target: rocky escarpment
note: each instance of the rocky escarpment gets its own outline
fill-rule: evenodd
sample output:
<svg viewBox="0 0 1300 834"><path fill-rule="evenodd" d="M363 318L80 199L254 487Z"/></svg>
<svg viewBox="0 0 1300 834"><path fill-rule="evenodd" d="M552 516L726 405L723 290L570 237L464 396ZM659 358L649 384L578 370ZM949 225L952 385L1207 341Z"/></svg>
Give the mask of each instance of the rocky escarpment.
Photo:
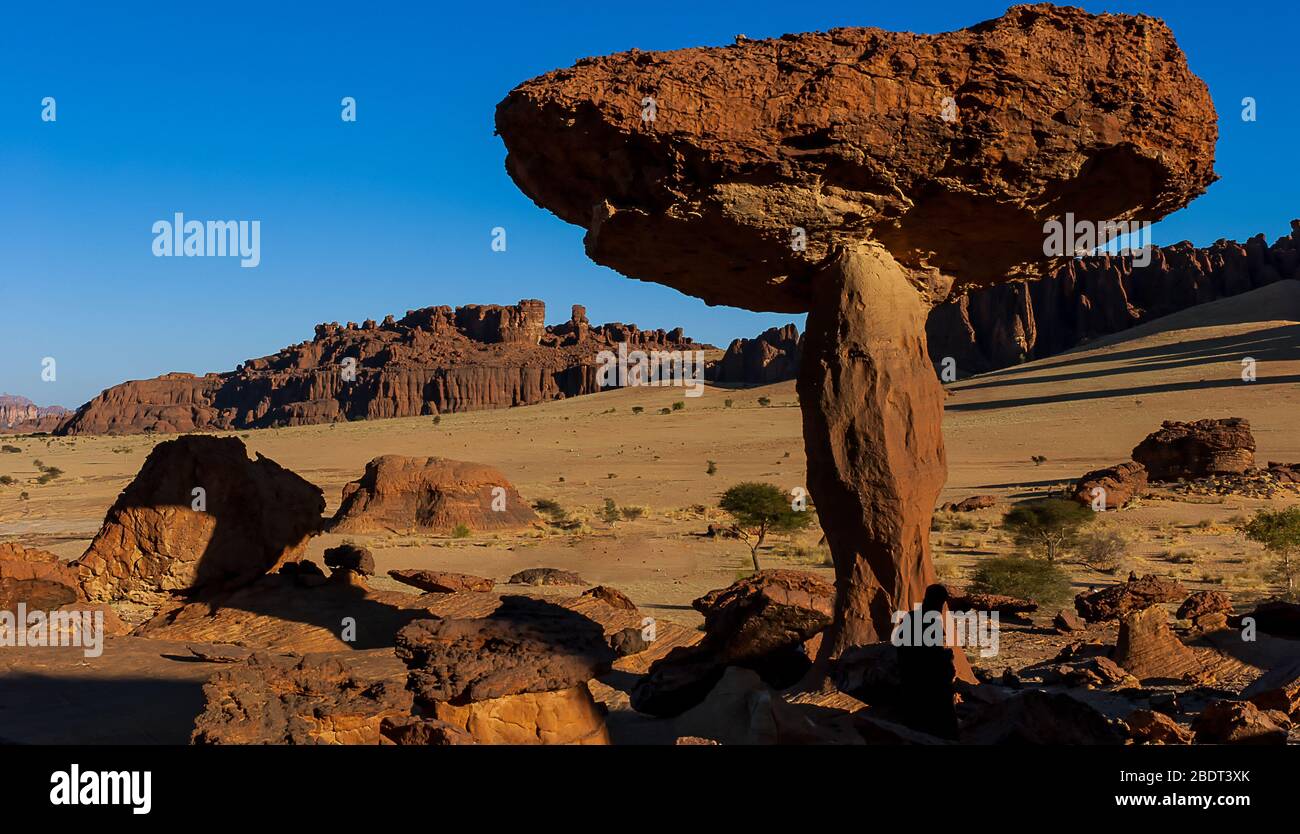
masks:
<svg viewBox="0 0 1300 834"><path fill-rule="evenodd" d="M1183 309L1254 290L1280 280L1300 280L1300 220L1291 221L1292 231L1269 246L1260 234L1243 243L1221 240L1208 247L1196 247L1186 241L1150 250L1150 263L1136 267L1130 255L1079 257L1039 280L1019 280L955 295L929 312L927 330L930 358L936 366L951 357L960 376L991 371L1067 351L1094 338L1112 334ZM751 339L736 339L714 369L712 378L722 383L768 384L796 377L802 339L793 323Z"/></svg>
<svg viewBox="0 0 1300 834"><path fill-rule="evenodd" d="M936 364L951 356L960 375L980 373L1060 353L1093 338L1114 333L1192 306L1247 292L1280 280L1300 279L1300 220L1291 221L1291 233L1268 245L1262 233L1243 243L1223 240L1199 249L1187 241L1150 250L1148 264L1137 266L1131 256L1093 256L1072 260L1042 279L1001 284L952 297L932 310L927 323L930 356Z"/></svg>
<svg viewBox="0 0 1300 834"><path fill-rule="evenodd" d="M58 406L41 407L25 397L0 393L0 434L13 433L35 433L50 432L56 429L71 413L68 409Z"/></svg>
<svg viewBox="0 0 1300 834"><path fill-rule="evenodd" d="M764 385L795 378L800 364L802 338L796 325L792 323L779 328L770 328L753 339L734 339L720 360L710 366L708 376L714 382L753 385Z"/></svg>
<svg viewBox="0 0 1300 834"><path fill-rule="evenodd" d="M439 306L410 311L400 320L318 324L313 340L288 347L271 356L250 360L231 372L199 375L175 373L148 380L127 382L108 389L79 409L57 429L60 434L115 434L258 428L411 416L523 405L599 391L598 352L626 343L631 350L703 350L678 329L644 331L631 324L590 325L581 305L574 305L570 321L556 326L545 326L545 304L529 299L516 305Z"/></svg>

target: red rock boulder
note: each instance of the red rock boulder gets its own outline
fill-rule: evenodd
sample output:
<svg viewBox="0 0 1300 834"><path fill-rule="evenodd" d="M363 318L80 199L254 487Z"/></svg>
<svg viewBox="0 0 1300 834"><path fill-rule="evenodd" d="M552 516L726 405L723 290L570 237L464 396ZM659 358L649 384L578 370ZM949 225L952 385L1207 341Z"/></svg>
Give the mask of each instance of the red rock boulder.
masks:
<svg viewBox="0 0 1300 834"><path fill-rule="evenodd" d="M508 529L527 525L537 518L531 508L499 470L486 465L434 457L420 458L386 455L369 462L362 478L344 486L341 506L329 525L330 531L337 533L414 532L448 534L461 524L474 532Z"/></svg>
<svg viewBox="0 0 1300 834"><path fill-rule="evenodd" d="M251 461L241 439L188 435L156 445L136 477L118 497L86 553L73 564L86 597L93 601L129 600L156 603L162 595L172 591L200 592L238 587L304 554L308 539L319 531L325 503L320 489L261 454Z"/></svg>

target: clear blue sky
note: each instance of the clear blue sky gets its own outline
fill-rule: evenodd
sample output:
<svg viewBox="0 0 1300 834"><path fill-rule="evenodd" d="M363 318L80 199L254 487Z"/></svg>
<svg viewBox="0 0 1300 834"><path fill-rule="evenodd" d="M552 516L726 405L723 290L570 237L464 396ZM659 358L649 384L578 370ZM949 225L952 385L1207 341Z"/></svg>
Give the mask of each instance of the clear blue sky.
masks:
<svg viewBox="0 0 1300 834"><path fill-rule="evenodd" d="M73 408L111 384L170 371L224 370L310 336L316 322L361 320L435 304L510 303L529 296L544 299L552 322L566 319L570 303L584 303L593 321L619 320L653 328L681 325L694 337L719 344L790 319L704 305L666 288L625 279L586 260L579 230L527 201L503 172L504 147L493 134L493 106L518 82L586 56L631 49L667 49L852 25L927 32L952 30L1003 14L1005 3L750 0L740 3L689 2L408 4L386 3L63 3L7 3L0 40L0 390ZM1300 121L1296 2L1081 2L1092 11L1144 12L1166 18L1213 95L1222 120L1217 167L1223 178L1209 193L1156 228L1155 243L1281 235L1298 215ZM243 270L233 258L153 258L151 225L179 210L194 219L261 219L262 266ZM343 95L358 99L358 121L349 125L338 118ZM40 362L47 355L58 360L58 382L41 382ZM507 228L508 252L491 252L490 229ZM1258 99L1258 122L1240 119L1242 96ZM57 123L39 120L44 96L57 98Z"/></svg>

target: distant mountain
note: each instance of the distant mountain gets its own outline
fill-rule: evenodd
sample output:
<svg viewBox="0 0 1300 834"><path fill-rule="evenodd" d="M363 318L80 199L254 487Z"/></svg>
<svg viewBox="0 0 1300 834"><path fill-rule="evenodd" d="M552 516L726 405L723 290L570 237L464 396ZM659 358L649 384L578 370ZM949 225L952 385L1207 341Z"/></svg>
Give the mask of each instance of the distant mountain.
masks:
<svg viewBox="0 0 1300 834"><path fill-rule="evenodd" d="M546 327L544 302L526 299L515 305L437 306L410 311L401 320L317 324L314 339L285 348L273 356L250 360L232 371L198 376L179 372L111 387L87 403L56 428L59 434L117 434L258 428L412 416L526 405L599 391L597 354L625 342L630 350L710 350L686 337L681 329L644 331L629 323L589 324L582 306L574 305L569 322Z"/></svg>
<svg viewBox="0 0 1300 834"><path fill-rule="evenodd" d="M72 413L67 409L60 406L41 407L25 397L0 393L0 432L7 433L16 432L33 433L54 431L64 419Z"/></svg>

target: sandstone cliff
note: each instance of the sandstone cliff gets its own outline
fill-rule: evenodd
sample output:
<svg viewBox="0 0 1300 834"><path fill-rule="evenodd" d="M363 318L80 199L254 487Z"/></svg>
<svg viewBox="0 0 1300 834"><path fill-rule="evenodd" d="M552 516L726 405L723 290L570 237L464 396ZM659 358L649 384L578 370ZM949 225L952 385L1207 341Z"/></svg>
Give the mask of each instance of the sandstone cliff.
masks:
<svg viewBox="0 0 1300 834"><path fill-rule="evenodd" d="M989 371L1058 354L1097 337L1109 335L1192 306L1247 292L1280 280L1300 280L1300 220L1291 221L1292 232L1269 246L1261 233L1244 243L1222 240L1201 249L1186 241L1152 250L1149 264L1136 267L1129 256L1100 256L1075 259L1044 278L996 285L954 296L932 310L926 322L930 356L936 367L946 357L954 358L960 376ZM796 377L802 339L793 323L749 339L735 339L710 378L722 383L766 384Z"/></svg>
<svg viewBox="0 0 1300 834"><path fill-rule="evenodd" d="M200 376L178 373L113 386L86 404L57 428L60 434L115 434L256 428L412 416L530 404L599 391L597 353L626 341L630 349L692 350L707 348L686 338L680 329L643 331L631 324L590 325L582 307L575 304L569 321L556 326L545 326L545 304L527 299L515 305L438 306L411 311L398 321L391 316L380 322L317 324L314 340L287 347L273 356L250 360L233 371Z"/></svg>
<svg viewBox="0 0 1300 834"><path fill-rule="evenodd" d="M1201 249L1186 241L1152 250L1148 265L1134 266L1130 257L1097 256L1073 260L1042 279L997 285L948 299L931 312L927 324L930 355L937 365L944 357L953 357L960 375L979 373L1062 352L1093 338L1110 334L1195 305L1246 292L1279 280L1300 278L1300 220L1292 220L1290 233L1269 246L1261 233L1244 243L1222 240Z"/></svg>
<svg viewBox="0 0 1300 834"><path fill-rule="evenodd" d="M72 412L60 406L39 407L28 398L0 393L0 434L11 433L36 433L53 431Z"/></svg>

